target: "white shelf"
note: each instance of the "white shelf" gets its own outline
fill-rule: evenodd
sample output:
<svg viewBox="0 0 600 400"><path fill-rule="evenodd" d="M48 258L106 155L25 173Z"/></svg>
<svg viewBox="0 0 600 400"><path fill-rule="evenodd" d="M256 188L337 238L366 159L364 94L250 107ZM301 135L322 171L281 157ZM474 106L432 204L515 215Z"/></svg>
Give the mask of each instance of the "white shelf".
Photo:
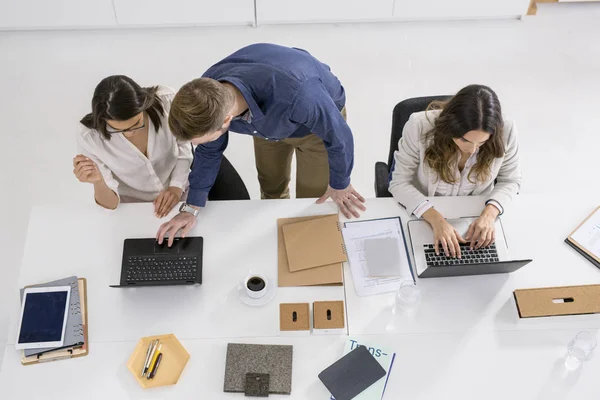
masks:
<svg viewBox="0 0 600 400"><path fill-rule="evenodd" d="M259 24L299 23L316 22L341 22L387 20L392 18L393 0L305 0L301 1L283 0L256 0L257 20Z"/></svg>
<svg viewBox="0 0 600 400"><path fill-rule="evenodd" d="M401 20L432 20L455 19L498 18L508 18L526 15L530 0L433 0L395 0L394 12L393 13L394 19Z"/></svg>
<svg viewBox="0 0 600 400"><path fill-rule="evenodd" d="M128 26L166 26L189 25L254 25L254 0L221 0L217 1L203 0L114 0L115 11L119 25Z"/></svg>
<svg viewBox="0 0 600 400"><path fill-rule="evenodd" d="M69 28L82 28L115 27L116 21L111 0L0 0L0 29L46 29Z"/></svg>

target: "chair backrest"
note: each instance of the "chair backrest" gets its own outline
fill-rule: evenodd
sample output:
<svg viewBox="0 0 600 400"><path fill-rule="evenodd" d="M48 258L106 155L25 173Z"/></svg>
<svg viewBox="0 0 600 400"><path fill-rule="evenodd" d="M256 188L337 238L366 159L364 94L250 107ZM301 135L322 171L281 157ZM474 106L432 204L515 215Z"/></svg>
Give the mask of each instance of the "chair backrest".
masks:
<svg viewBox="0 0 600 400"><path fill-rule="evenodd" d="M402 101L396 105L393 111L392 127L388 160L388 167L391 169L393 162L394 152L398 150L398 143L402 135L404 127L411 114L418 112L425 111L428 105L435 100L448 100L451 96L434 96L411 98Z"/></svg>

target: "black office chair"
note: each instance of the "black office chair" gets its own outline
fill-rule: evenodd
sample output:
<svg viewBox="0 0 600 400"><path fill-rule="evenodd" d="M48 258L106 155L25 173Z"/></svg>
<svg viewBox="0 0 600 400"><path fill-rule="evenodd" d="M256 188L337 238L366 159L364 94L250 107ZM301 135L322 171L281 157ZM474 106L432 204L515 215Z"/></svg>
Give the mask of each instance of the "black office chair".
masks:
<svg viewBox="0 0 600 400"><path fill-rule="evenodd" d="M393 111L392 126L389 151L387 164L383 162L376 162L375 167L375 191L376 197L393 197L388 190L389 184L389 175L393 164L394 154L398 149L398 143L402 135L404 127L411 114L426 110L427 106L433 101L438 100L447 100L452 96L430 96L428 97L422 97L407 99L402 101L395 106Z"/></svg>
<svg viewBox="0 0 600 400"><path fill-rule="evenodd" d="M215 180L215 182L208 194L208 200L212 201L219 200L250 200L250 195L241 177L233 166L225 156L223 156L218 174Z"/></svg>
<svg viewBox="0 0 600 400"><path fill-rule="evenodd" d="M227 158L223 155L220 167L214 183L208 195L208 200L212 201L225 200L250 200L250 195L241 177L237 171ZM194 159L189 169L192 169L195 158L195 148L192 143L191 147Z"/></svg>

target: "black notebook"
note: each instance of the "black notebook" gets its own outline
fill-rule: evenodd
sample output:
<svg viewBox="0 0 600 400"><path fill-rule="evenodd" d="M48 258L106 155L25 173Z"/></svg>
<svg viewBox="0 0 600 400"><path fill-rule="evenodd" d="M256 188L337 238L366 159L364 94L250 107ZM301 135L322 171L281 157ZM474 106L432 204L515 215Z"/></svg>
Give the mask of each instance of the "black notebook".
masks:
<svg viewBox="0 0 600 400"><path fill-rule="evenodd" d="M386 375L386 372L379 363L364 346L359 346L326 369L318 375L319 378L331 393L336 400L351 400Z"/></svg>

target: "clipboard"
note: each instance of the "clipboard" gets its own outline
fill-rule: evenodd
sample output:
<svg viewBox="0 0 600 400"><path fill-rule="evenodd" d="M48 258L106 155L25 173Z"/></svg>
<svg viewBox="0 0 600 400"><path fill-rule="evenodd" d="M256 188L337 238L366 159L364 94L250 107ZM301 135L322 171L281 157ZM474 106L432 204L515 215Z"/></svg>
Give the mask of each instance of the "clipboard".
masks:
<svg viewBox="0 0 600 400"><path fill-rule="evenodd" d="M80 298L83 325L84 339L84 344L79 347L64 349L60 349L42 354L34 355L27 357L24 355L24 351L21 351L21 365L28 365L73 358L87 356L89 352L88 321L87 298L87 280L84 278L78 278L78 286Z"/></svg>
<svg viewBox="0 0 600 400"><path fill-rule="evenodd" d="M574 237L583 226L594 216L600 211L600 206L593 210L593 212L588 215L585 220L581 222L565 240L565 242L589 261L597 267L600 268L600 255L596 255L591 251L585 247L582 243L578 242Z"/></svg>

